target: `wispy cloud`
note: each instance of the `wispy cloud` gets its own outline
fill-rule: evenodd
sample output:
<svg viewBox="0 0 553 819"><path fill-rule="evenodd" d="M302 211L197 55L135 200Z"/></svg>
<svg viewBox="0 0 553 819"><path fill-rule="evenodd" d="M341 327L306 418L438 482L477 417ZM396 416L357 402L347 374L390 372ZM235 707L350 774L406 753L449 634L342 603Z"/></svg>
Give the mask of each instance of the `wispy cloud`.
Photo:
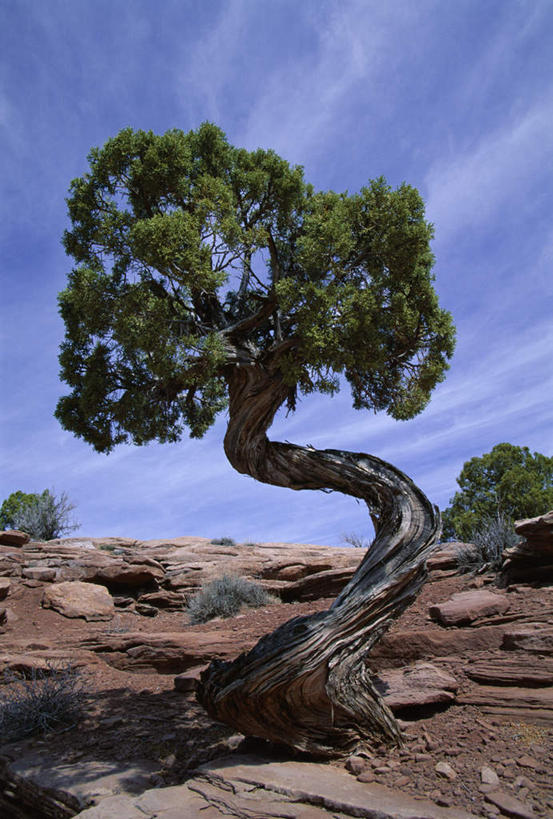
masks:
<svg viewBox="0 0 553 819"><path fill-rule="evenodd" d="M431 220L439 224L438 244L450 242L457 234L488 222L500 206L506 207L511 212L516 208L524 209L523 198L539 179L541 169L550 167L553 159L553 144L550 134L553 117L553 88L546 97L523 114L503 123L494 131L485 135L469 150L452 152L449 156L439 158L430 169L426 178L427 198L427 212Z"/></svg>

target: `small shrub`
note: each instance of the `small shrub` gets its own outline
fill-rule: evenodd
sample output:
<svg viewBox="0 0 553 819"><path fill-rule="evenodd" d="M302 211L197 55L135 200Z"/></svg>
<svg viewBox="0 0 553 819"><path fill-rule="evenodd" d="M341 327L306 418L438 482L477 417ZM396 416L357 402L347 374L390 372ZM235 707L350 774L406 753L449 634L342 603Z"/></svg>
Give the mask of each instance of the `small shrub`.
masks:
<svg viewBox="0 0 553 819"><path fill-rule="evenodd" d="M258 547L259 544L255 542L246 542L242 544L242 545L247 548L254 548Z"/></svg>
<svg viewBox="0 0 553 819"><path fill-rule="evenodd" d="M227 575L222 577L207 584L189 601L188 606L189 617L192 624L203 623L216 617L230 617L236 615L244 605L252 608L256 608L276 602L275 598L265 591L262 587L243 578Z"/></svg>
<svg viewBox="0 0 553 819"><path fill-rule="evenodd" d="M79 528L80 524L72 521L70 516L75 506L70 502L66 493L62 492L58 498L49 490L45 490L41 495L37 495L35 501L22 506L14 515L13 520L14 528L24 531L35 540L49 540L57 538L67 533Z"/></svg>
<svg viewBox="0 0 553 819"><path fill-rule="evenodd" d="M371 541L355 533L350 533L342 536L345 543L346 543L356 548L360 548L367 549L371 545Z"/></svg>
<svg viewBox="0 0 553 819"><path fill-rule="evenodd" d="M222 537L220 538L216 538L211 540L211 544L216 545L220 545L232 547L236 545L235 539L228 537Z"/></svg>
<svg viewBox="0 0 553 819"><path fill-rule="evenodd" d="M82 714L82 681L79 672L69 664L58 666L49 664L45 670L33 669L29 678L25 679L9 672L4 672L3 681L8 686L0 695L0 735L3 742L16 741L25 737L75 725Z"/></svg>
<svg viewBox="0 0 553 819"><path fill-rule="evenodd" d="M477 529L473 530L471 538L471 547L460 550L458 557L458 565L461 572L475 572L483 570L498 571L502 563L502 554L504 550L513 546L521 540L515 532L512 521L507 517L499 513L494 517L486 517Z"/></svg>

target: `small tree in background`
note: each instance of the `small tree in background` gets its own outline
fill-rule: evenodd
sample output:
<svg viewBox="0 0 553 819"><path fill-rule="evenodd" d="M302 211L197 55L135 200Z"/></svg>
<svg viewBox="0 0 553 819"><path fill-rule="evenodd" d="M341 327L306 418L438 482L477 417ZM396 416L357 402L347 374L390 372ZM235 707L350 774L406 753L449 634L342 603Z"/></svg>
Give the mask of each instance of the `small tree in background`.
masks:
<svg viewBox="0 0 553 819"><path fill-rule="evenodd" d="M45 490L40 494L27 494L20 491L13 493L2 504L2 520L6 522L10 528L18 529L27 533L35 540L52 540L79 528L80 524L71 519L71 513L75 508L75 504L71 503L66 493L62 492L57 498L50 490Z"/></svg>
<svg viewBox="0 0 553 819"><path fill-rule="evenodd" d="M4 500L0 509L0 525L3 530L16 528L14 521L19 515L30 507L38 502L40 495L33 493L25 493L19 490L12 493Z"/></svg>
<svg viewBox="0 0 553 819"><path fill-rule="evenodd" d="M455 494L446 510L442 514L444 538L461 540L473 542L479 531L488 527L491 521L501 521L501 528L506 531L511 529L514 520L540 515L553 508L553 458L537 452L531 453L528 448L500 442L489 452L480 457L474 457L465 463L457 481L460 491ZM506 540L505 547L513 545Z"/></svg>

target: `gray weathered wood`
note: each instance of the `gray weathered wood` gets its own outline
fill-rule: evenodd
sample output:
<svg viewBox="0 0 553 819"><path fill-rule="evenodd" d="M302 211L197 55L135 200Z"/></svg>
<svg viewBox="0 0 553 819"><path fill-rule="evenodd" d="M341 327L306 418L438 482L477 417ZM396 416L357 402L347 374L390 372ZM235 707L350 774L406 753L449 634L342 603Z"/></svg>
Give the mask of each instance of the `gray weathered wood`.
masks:
<svg viewBox="0 0 553 819"><path fill-rule="evenodd" d="M376 537L350 582L327 611L290 620L231 663L214 661L202 675L198 698L211 715L245 734L287 744L293 748L328 757L357 751L383 740L401 741L397 722L372 685L366 662L367 652L418 593L426 576L425 561L438 539L440 525L439 512L405 474L374 456L337 450L323 450L269 441L266 434L279 407L286 401L288 389L276 367L263 367L257 362L234 366L229 372L230 419L224 447L228 458L237 470L263 482L295 489L330 489L364 500L375 525Z"/></svg>

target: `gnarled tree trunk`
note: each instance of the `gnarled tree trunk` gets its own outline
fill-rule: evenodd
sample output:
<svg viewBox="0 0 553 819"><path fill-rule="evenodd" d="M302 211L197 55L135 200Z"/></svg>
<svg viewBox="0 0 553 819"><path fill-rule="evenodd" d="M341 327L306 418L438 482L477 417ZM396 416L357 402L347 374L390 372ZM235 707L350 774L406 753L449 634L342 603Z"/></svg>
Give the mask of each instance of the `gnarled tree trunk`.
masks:
<svg viewBox="0 0 553 819"><path fill-rule="evenodd" d="M336 450L323 450L269 441L266 434L277 410L287 398L287 388L278 371L255 363L234 367L229 376L230 419L224 447L231 464L239 471L267 483L295 489L331 489L365 500L376 528L376 537L352 579L328 610L310 616L294 618L260 640L255 647L232 662L214 661L202 675L198 699L212 716L250 736L264 738L325 757L358 751L377 740L400 741L400 731L392 714L373 687L365 660L368 651L394 620L416 596L426 576L425 561L439 536L439 513L408 477L387 463L369 455Z"/></svg>

